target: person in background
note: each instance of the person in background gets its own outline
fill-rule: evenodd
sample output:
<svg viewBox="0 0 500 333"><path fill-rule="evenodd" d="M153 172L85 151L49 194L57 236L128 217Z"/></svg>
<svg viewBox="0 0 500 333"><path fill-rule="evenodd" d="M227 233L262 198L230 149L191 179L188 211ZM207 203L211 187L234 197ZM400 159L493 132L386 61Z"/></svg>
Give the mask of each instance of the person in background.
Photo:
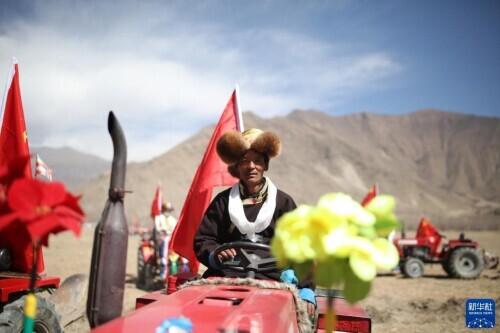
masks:
<svg viewBox="0 0 500 333"><path fill-rule="evenodd" d="M162 279L165 279L168 273L174 274L177 273L177 263L178 255L170 252L168 248L170 239L177 222L177 219L172 214L174 209L172 204L170 202L162 203L161 215L155 217L155 231L157 248L160 265L160 275Z"/></svg>
<svg viewBox="0 0 500 333"><path fill-rule="evenodd" d="M166 232L166 231L163 230L159 232L160 236L159 252L160 264L160 275L161 279L165 279L167 277L169 268L168 265L168 247L169 237Z"/></svg>
<svg viewBox="0 0 500 333"><path fill-rule="evenodd" d="M177 223L177 220L173 214L174 208L170 201L162 204L162 214L164 217L164 227L167 233L167 234L171 235L173 232Z"/></svg>

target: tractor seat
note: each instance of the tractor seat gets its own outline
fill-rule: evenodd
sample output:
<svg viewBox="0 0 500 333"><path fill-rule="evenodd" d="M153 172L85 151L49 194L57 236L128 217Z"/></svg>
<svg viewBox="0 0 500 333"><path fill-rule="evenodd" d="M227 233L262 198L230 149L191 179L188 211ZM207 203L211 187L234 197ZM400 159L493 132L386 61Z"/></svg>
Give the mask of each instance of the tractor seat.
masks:
<svg viewBox="0 0 500 333"><path fill-rule="evenodd" d="M461 232L459 236L459 240L462 242L472 242L472 240L467 238L465 238L465 236L463 232Z"/></svg>

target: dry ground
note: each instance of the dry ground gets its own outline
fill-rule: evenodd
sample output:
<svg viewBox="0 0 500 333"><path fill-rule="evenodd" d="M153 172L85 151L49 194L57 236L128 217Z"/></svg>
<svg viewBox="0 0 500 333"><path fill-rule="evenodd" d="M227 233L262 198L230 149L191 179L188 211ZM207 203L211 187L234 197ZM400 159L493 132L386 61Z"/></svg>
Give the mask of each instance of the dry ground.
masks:
<svg viewBox="0 0 500 333"><path fill-rule="evenodd" d="M427 272L426 277L413 280L405 279L399 276L386 275L378 277L375 281L370 296L361 303L372 317L373 332L465 332L464 303L466 298L493 298L497 300L497 308L500 306L500 270L492 271L485 271L479 279L470 281L447 279L440 266L436 265L434 267L426 266ZM63 279L72 274L89 272L92 241L92 231L88 229L83 231L81 238L77 239L70 234L64 234L60 236L51 238L49 247L45 252L46 271L51 275L57 275ZM145 293L136 289L133 282L136 274L136 251L138 243L138 238L130 236L128 249L127 280L124 307L124 313L132 311L135 303L135 298ZM465 235L479 241L481 246L496 254L500 254L500 231L488 231L470 232ZM67 333L80 332L89 332L89 326L83 318L65 328ZM456 237L458 232L445 232L449 238ZM499 333L500 311L497 310L497 331Z"/></svg>

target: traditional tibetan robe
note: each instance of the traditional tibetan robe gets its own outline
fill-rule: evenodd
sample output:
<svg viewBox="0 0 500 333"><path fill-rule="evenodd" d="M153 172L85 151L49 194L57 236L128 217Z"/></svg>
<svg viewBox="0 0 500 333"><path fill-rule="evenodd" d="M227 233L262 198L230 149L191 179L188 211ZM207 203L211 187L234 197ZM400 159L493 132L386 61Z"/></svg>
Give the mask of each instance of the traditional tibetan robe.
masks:
<svg viewBox="0 0 500 333"><path fill-rule="evenodd" d="M203 276L216 276L245 277L246 273L227 270L216 270L209 262L209 254L220 245L241 240L252 241L269 245L273 236L276 222L282 215L296 208L296 204L289 195L275 187L267 177L263 188L254 196L248 196L244 194L244 188L238 184L218 194L207 209L194 239L194 249L198 260L209 268ZM256 273L256 278L279 280L281 270L277 269L268 273ZM238 217L238 206L242 215ZM261 210L269 213L260 215ZM229 204L231 194L233 203ZM267 215L270 221L266 221L265 215Z"/></svg>

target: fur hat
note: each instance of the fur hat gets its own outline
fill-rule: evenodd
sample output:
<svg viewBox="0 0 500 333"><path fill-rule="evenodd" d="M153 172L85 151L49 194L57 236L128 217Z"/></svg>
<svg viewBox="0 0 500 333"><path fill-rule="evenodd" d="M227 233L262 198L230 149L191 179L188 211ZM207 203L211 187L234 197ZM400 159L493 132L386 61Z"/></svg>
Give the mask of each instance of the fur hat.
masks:
<svg viewBox="0 0 500 333"><path fill-rule="evenodd" d="M271 132L265 132L259 129L252 128L247 130L242 133L234 130L224 133L217 142L217 152L223 162L229 165L229 166L234 165L243 157L248 150L252 149L259 153L266 155L269 159L278 156L281 150L281 143L279 137L275 134Z"/></svg>

